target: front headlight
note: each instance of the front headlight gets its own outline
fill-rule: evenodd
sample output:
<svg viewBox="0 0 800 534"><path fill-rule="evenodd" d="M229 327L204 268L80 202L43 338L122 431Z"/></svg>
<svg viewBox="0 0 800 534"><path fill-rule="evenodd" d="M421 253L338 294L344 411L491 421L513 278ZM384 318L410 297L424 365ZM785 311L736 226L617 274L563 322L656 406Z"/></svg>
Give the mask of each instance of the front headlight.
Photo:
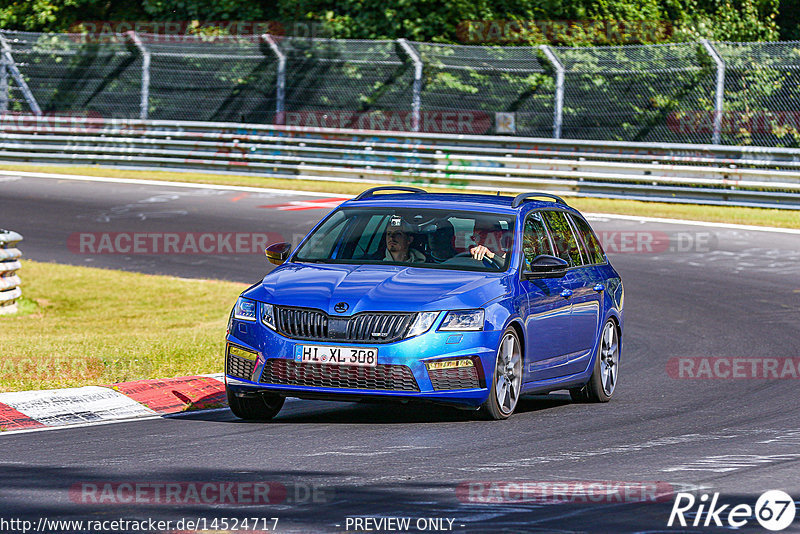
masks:
<svg viewBox="0 0 800 534"><path fill-rule="evenodd" d="M440 331L481 331L484 327L484 309L475 309L473 310L466 310L452 311L448 312L439 328Z"/></svg>
<svg viewBox="0 0 800 534"><path fill-rule="evenodd" d="M416 318L409 331L406 337L409 338L427 332L433 324L439 314L438 310L433 312L422 312L418 313Z"/></svg>
<svg viewBox="0 0 800 534"><path fill-rule="evenodd" d="M234 308L234 318L239 320L252 321L256 321L256 302L252 300L241 297L239 297Z"/></svg>
<svg viewBox="0 0 800 534"><path fill-rule="evenodd" d="M274 306L271 304L261 303L261 320L264 325L274 330L276 329L275 324L276 323L275 319Z"/></svg>

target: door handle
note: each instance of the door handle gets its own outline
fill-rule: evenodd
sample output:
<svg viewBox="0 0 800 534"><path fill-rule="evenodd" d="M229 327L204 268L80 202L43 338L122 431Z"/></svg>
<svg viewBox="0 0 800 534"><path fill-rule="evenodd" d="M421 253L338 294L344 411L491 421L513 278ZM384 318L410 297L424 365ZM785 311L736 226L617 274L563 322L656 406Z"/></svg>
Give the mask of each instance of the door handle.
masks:
<svg viewBox="0 0 800 534"><path fill-rule="evenodd" d="M605 288L603 284L601 283L597 283L593 288L593 290L597 292L601 292L604 291Z"/></svg>
<svg viewBox="0 0 800 534"><path fill-rule="evenodd" d="M560 294L563 298L568 299L573 295L573 291L569 289L564 289Z"/></svg>

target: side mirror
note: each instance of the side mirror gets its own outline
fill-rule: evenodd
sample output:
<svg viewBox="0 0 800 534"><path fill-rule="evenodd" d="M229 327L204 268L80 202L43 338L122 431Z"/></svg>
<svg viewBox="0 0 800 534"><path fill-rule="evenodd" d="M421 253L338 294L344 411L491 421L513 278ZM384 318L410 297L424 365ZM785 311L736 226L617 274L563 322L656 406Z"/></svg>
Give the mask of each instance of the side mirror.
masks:
<svg viewBox="0 0 800 534"><path fill-rule="evenodd" d="M265 254L269 262L275 265L279 265L283 264L290 254L291 250L291 244L283 242L279 243L276 243L269 246L265 249Z"/></svg>
<svg viewBox="0 0 800 534"><path fill-rule="evenodd" d="M560 278L565 275L569 267L568 262L560 258L549 255L539 255L530 263L530 270L523 271L522 276L526 279L549 278Z"/></svg>

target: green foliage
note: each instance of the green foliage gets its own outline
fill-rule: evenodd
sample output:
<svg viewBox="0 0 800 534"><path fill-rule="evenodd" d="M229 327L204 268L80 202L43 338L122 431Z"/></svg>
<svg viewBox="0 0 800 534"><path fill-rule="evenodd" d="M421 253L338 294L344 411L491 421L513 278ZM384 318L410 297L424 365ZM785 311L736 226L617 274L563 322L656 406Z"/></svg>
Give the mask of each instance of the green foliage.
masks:
<svg viewBox="0 0 800 534"><path fill-rule="evenodd" d="M115 0L14 0L0 8L0 28L28 31L66 31L80 21L111 20L143 20L146 16L141 6L135 3Z"/></svg>
<svg viewBox="0 0 800 534"><path fill-rule="evenodd" d="M780 0L778 15L776 21L780 29L780 36L781 40L800 40L800 11L797 0Z"/></svg>
<svg viewBox="0 0 800 534"><path fill-rule="evenodd" d="M0 28L33 31L66 31L82 21L279 21L290 33L295 23L313 24L323 28L327 35L338 38L376 39L406 38L410 40L457 43L465 41L466 21L516 21L523 30L509 35L507 25L482 26L480 31L468 36L470 43L478 44L477 37L483 35L485 40L501 44L539 44L545 42L568 45L625 44L632 42L685 41L704 37L721 40L744 41L800 38L800 11L795 0L453 0L398 0L390 3L380 0L145 0L131 2L124 0L13 0L0 7ZM585 24L592 21L599 22L609 31L596 32ZM668 29L657 33L635 30L643 22L646 28ZM533 21L551 21L544 33Z"/></svg>
<svg viewBox="0 0 800 534"><path fill-rule="evenodd" d="M705 38L721 41L774 41L780 38L777 20L779 15L779 0L687 0L687 9L676 18L679 22L676 37L682 41L690 41Z"/></svg>
<svg viewBox="0 0 800 534"><path fill-rule="evenodd" d="M0 8L0 28L39 31L73 31L81 21L156 22L190 22L193 31L209 36L228 31L223 24L208 28L208 23L277 21L291 35L319 35L341 39L406 39L428 43L415 46L423 59L422 110L472 111L489 125L497 111L515 112L517 134L550 136L553 128L555 75L551 64L538 50L506 46L550 44L578 47L557 52L566 68L563 131L564 137L651 141L709 142L710 134L704 127L681 129L695 117L700 121L714 113L715 65L698 40L758 42L800 37L800 11L795 0L417 0L138 0L7 0ZM336 110L366 112L408 109L413 72L405 54L396 43L366 43L287 40L283 45L288 57L286 99L287 111L317 111ZM206 56L215 48L209 43L204 57L155 55L150 93L150 118L197 118L198 109L207 114L199 119L269 122L274 103L276 73L269 52L252 43L231 44L230 58L213 59ZM135 115L138 108L138 52L122 45L117 55L86 45L75 55L57 53L62 45L78 45L42 35L28 58L29 84L46 111L93 109L104 114ZM723 50L727 65L725 107L736 124L723 132L723 143L799 145L798 127L786 120L787 112L798 109L797 48L748 46ZM682 46L599 48L593 45L687 43ZM480 47L448 47L446 43L496 45ZM11 99L10 110L21 111L20 98ZM749 125L758 121L760 130L753 132ZM205 71L213 73L205 78L193 74ZM119 107L123 99L130 108Z"/></svg>

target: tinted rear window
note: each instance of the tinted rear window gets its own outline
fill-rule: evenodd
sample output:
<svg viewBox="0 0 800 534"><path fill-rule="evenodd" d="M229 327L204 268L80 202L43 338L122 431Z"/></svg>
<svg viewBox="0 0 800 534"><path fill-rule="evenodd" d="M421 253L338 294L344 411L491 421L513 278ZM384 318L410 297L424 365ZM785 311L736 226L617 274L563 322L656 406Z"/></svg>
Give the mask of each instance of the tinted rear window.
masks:
<svg viewBox="0 0 800 534"><path fill-rule="evenodd" d="M551 235L555 249L555 255L567 261L571 267L579 266L583 264L580 248L575 235L565 213L558 211L544 211L543 216L551 232Z"/></svg>
<svg viewBox="0 0 800 534"><path fill-rule="evenodd" d="M584 251L588 257L587 262L593 264L602 264L606 262L602 248L595 235L588 223L580 217L570 216L574 223L582 240Z"/></svg>

